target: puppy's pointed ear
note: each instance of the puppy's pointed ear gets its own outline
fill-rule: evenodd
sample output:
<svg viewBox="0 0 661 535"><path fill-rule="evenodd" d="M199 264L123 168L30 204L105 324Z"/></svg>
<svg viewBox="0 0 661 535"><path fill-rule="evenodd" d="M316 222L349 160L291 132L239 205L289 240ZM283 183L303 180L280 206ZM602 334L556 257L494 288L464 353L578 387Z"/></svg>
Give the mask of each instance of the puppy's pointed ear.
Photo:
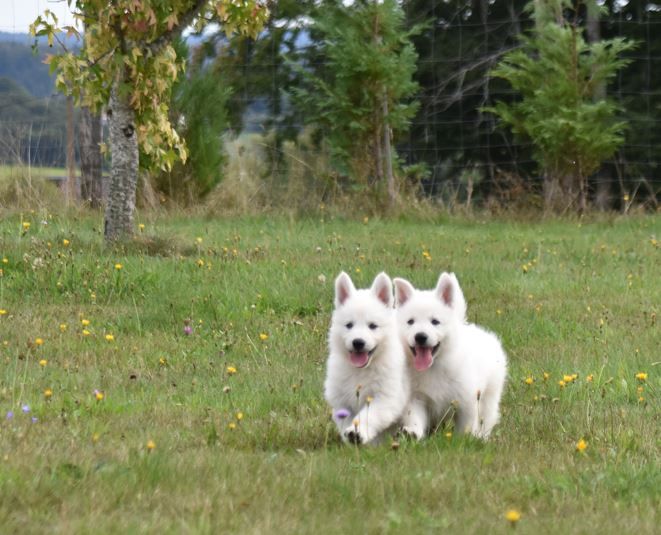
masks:
<svg viewBox="0 0 661 535"><path fill-rule="evenodd" d="M445 272L440 275L438 283L435 291L440 300L447 306L453 310L457 316L461 317L461 319L465 319L466 313L466 302L456 276L453 273L449 274Z"/></svg>
<svg viewBox="0 0 661 535"><path fill-rule="evenodd" d="M389 308L393 308L393 301L392 284L391 280L386 273L382 272L375 278L371 288L372 293L385 305Z"/></svg>
<svg viewBox="0 0 661 535"><path fill-rule="evenodd" d="M410 298L413 294L415 290L413 286L406 280L401 278L395 278L393 282L395 287L395 306L399 307L405 304Z"/></svg>
<svg viewBox="0 0 661 535"><path fill-rule="evenodd" d="M335 285L335 306L339 307L344 304L349 297L356 291L355 287L351 279L347 273L341 272L339 276L336 278Z"/></svg>

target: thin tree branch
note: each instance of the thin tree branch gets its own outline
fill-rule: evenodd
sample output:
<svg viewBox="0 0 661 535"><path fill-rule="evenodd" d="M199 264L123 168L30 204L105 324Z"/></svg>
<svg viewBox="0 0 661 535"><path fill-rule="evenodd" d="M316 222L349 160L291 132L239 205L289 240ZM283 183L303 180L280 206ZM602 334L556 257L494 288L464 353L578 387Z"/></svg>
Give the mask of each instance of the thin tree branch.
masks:
<svg viewBox="0 0 661 535"><path fill-rule="evenodd" d="M200 15L208 0L195 0L192 6L178 17L178 24L171 29L166 31L153 41L145 45L144 49L156 55L176 38L180 36L183 31Z"/></svg>

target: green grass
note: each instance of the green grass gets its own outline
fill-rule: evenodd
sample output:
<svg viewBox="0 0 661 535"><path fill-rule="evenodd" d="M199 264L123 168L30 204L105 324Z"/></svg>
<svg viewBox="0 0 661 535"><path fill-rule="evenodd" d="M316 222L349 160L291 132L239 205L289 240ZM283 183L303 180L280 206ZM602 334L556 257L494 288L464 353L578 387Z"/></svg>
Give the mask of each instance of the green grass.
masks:
<svg viewBox="0 0 661 535"><path fill-rule="evenodd" d="M654 533L659 522L659 330L661 217L653 216L586 222L523 223L479 220L391 221L291 220L277 217L224 220L143 215L144 232L135 243L117 249L101 246L100 216L70 219L27 212L0 221L0 268L0 421L0 532L198 533L427 533L446 528L451 533L505 533L511 529L503 514L512 507L523 514L516 527L523 533ZM469 318L500 334L510 359L509 379L502 405L503 418L488 444L440 432L423 442L358 449L340 444L322 395L327 333L333 297L333 279L342 268L350 272L358 286L367 286L379 270L408 278L420 287L432 287L443 269L457 272L467 299ZM565 374L579 376L563 388L558 383ZM574 446L583 437L589 445L581 455ZM194 332L187 337L182 329L188 319ZM634 378L637 372L649 373L645 383ZM84 337L82 319L91 321Z"/></svg>

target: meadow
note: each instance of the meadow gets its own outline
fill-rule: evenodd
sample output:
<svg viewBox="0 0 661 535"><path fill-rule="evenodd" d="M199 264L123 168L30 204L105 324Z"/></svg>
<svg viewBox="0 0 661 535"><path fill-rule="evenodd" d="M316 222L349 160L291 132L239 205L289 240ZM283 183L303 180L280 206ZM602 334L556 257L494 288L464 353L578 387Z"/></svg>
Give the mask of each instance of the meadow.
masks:
<svg viewBox="0 0 661 535"><path fill-rule="evenodd" d="M67 215L28 210L4 216L0 227L0 533L367 533L436 532L443 528L456 533L654 533L658 529L661 476L659 461L659 306L661 302L660 215L610 216L537 222L480 217L408 219L260 216L218 219L183 214L139 213L135 242L113 247L102 245L101 215L83 212ZM379 270L407 278L420 287L433 287L441 270L456 271L468 302L468 318L498 333L511 360L500 422L488 443L460 436L447 427L419 444L403 439L367 449L341 445L322 395L327 334L333 298L333 280L341 269L349 272L358 286L367 286Z"/></svg>

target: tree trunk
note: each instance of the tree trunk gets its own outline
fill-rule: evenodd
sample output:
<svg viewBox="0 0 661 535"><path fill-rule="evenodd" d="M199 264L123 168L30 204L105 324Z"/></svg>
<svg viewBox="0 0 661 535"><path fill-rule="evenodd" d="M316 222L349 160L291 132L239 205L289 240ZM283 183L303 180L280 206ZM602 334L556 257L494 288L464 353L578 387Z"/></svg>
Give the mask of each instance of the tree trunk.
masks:
<svg viewBox="0 0 661 535"><path fill-rule="evenodd" d="M375 110L374 117L373 147L374 155L373 170L374 176L372 185L376 185L380 187L383 177L383 164L381 130L380 111Z"/></svg>
<svg viewBox="0 0 661 535"><path fill-rule="evenodd" d="M83 201L89 202L92 208L97 208L101 206L103 190L102 177L102 158L100 146L102 139L102 129L101 118L99 114L94 114L86 107L81 108L80 139L81 181L81 194Z"/></svg>
<svg viewBox="0 0 661 535"><path fill-rule="evenodd" d="M67 97L66 103L66 152L67 180L65 189L66 195L65 194L67 206L76 202L79 198L79 193L78 184L76 179L75 158L75 144L74 139L75 135L74 118L74 106L72 97Z"/></svg>
<svg viewBox="0 0 661 535"><path fill-rule="evenodd" d="M392 161L391 130L388 121L388 103L385 88L383 94L383 123L383 131L384 165L384 169L386 180L389 204L390 208L394 207L396 199L396 195L394 178Z"/></svg>
<svg viewBox="0 0 661 535"><path fill-rule="evenodd" d="M587 0L586 5L587 16L586 19L586 30L589 43L599 42L601 39L599 6L596 0ZM603 172L598 172L595 178L596 188L594 203L597 208L601 210L606 210L612 208L612 203L610 191L610 183ZM595 87L593 97L594 101L601 101L605 99L607 95L606 84L602 82Z"/></svg>
<svg viewBox="0 0 661 535"><path fill-rule="evenodd" d="M111 166L109 190L105 214L104 234L106 241L110 241L131 236L133 232L133 219L135 207L139 157L137 134L135 127L135 112L130 106L127 96L120 94L116 81L111 91L108 114L109 120L109 140L111 155Z"/></svg>

